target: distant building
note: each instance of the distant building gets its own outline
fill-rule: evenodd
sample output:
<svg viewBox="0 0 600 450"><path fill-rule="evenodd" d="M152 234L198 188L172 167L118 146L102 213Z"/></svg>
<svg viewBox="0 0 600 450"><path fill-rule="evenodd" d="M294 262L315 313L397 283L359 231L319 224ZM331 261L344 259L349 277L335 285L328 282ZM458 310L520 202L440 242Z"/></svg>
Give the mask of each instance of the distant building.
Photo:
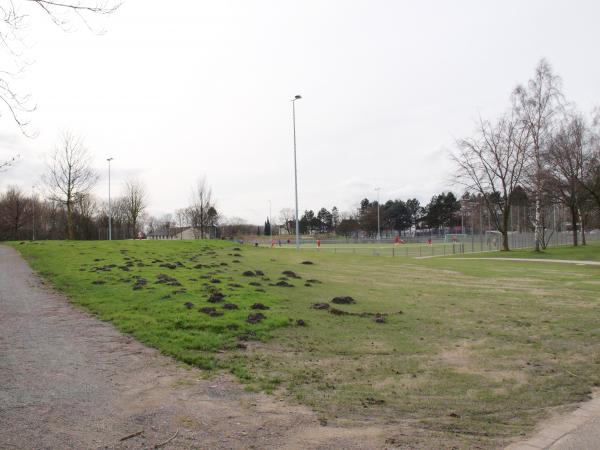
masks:
<svg viewBox="0 0 600 450"><path fill-rule="evenodd" d="M146 235L146 239L165 240L169 239L174 240L189 240L200 239L200 231L198 228L190 227L171 227L167 228L164 228L151 232ZM217 227L209 227L204 234L204 239L213 239L217 237Z"/></svg>
<svg viewBox="0 0 600 450"><path fill-rule="evenodd" d="M168 228L163 228L152 232L147 234L147 239L163 240L170 239L179 239L183 240L196 239L194 231L192 227L172 227Z"/></svg>

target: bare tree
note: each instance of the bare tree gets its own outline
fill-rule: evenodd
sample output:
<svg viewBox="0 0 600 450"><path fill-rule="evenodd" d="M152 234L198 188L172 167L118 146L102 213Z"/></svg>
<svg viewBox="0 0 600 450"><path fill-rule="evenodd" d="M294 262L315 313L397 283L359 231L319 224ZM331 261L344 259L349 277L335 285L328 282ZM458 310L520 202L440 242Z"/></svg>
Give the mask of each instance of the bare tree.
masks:
<svg viewBox="0 0 600 450"><path fill-rule="evenodd" d="M564 120L553 137L546 156L548 161L547 167L548 179L547 185L549 193L570 209L573 237L573 245L578 246L578 220L585 201L585 191L580 181L583 177L585 160L584 155L584 143L586 131L586 127L583 117L576 115L572 115Z"/></svg>
<svg viewBox="0 0 600 450"><path fill-rule="evenodd" d="M208 185L205 178L199 179L196 187L192 193L191 205L187 210L189 222L193 228L195 235L199 230L199 234L195 237L202 239L205 237L205 230L210 226L210 222L214 219L209 212L211 208L215 209L212 198L212 190Z"/></svg>
<svg viewBox="0 0 600 450"><path fill-rule="evenodd" d="M31 200L26 197L18 187L13 186L8 188L6 192L0 196L0 236L5 236L16 241L22 237L22 231L25 226L30 223L31 217Z"/></svg>
<svg viewBox="0 0 600 450"><path fill-rule="evenodd" d="M97 174L90 165L90 156L81 139L70 133L65 133L62 138L61 147L56 148L44 180L50 192L50 197L66 206L67 214L67 239L74 239L73 214L74 206L82 196L86 196L94 186L98 178Z"/></svg>
<svg viewBox="0 0 600 450"><path fill-rule="evenodd" d="M188 209L186 208L182 208L175 210L175 214L177 225L179 229L179 233L180 239L183 239L183 231L184 227L188 225L189 216Z"/></svg>
<svg viewBox="0 0 600 450"><path fill-rule="evenodd" d="M137 230L138 220L140 216L147 207L147 196L145 187L139 180L128 180L125 184L125 193L124 200L126 205L128 220L131 224L132 228L132 237L135 238Z"/></svg>
<svg viewBox="0 0 600 450"><path fill-rule="evenodd" d="M22 73L29 63L25 56L28 47L23 40L23 36L28 28L28 17L36 9L47 15L53 23L65 30L70 29L70 25L77 21L81 22L90 29L94 28L91 18L110 14L120 7L120 2L109 0L66 0L62 1L44 0L28 0L17 2L10 0L0 0L0 46L8 56L7 60L12 62L0 70L0 103L4 104L5 109L12 117L25 135L32 136L27 130L29 124L28 115L36 109L28 94L21 94L13 86L13 80Z"/></svg>
<svg viewBox="0 0 600 450"><path fill-rule="evenodd" d="M553 126L557 115L561 108L562 95L560 78L554 74L550 64L543 58L536 67L534 77L528 81L526 86L521 85L517 86L513 93L513 107L523 123L528 129L531 141L531 169L529 175L535 203L535 215L534 219L535 235L535 250L539 251L545 244L542 235L542 198L544 189L545 171L545 155L551 142Z"/></svg>
<svg viewBox="0 0 600 450"><path fill-rule="evenodd" d="M292 234L295 218L295 213L293 209L289 208L284 208L280 210L279 219L283 225L286 230L287 234Z"/></svg>
<svg viewBox="0 0 600 450"><path fill-rule="evenodd" d="M15 164L19 157L19 155L17 155L13 157L5 160L0 161L0 172L2 172L6 170L14 164Z"/></svg>
<svg viewBox="0 0 600 450"><path fill-rule="evenodd" d="M586 139L585 140L583 172L580 182L583 188L595 203L597 208L600 209L600 109L597 109L592 117L591 126L588 126Z"/></svg>
<svg viewBox="0 0 600 450"><path fill-rule="evenodd" d="M509 251L508 232L510 215L513 193L522 182L525 175L529 134L528 128L522 125L520 121L511 116L504 116L494 124L481 119L476 138L464 139L458 142L459 152L452 157L458 168L457 181L466 186L467 190L481 195L495 225L502 235L502 249Z"/></svg>

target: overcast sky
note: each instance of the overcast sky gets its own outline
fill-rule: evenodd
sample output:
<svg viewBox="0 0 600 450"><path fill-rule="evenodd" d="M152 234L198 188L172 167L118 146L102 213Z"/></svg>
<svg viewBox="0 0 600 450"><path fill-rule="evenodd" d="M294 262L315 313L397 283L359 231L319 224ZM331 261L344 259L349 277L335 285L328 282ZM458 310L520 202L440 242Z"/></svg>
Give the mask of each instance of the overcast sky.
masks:
<svg viewBox="0 0 600 450"><path fill-rule="evenodd" d="M185 1L127 0L117 12L101 23L106 33L98 36L80 25L76 31L66 33L50 23L43 14L32 15L27 39L32 45L26 56L32 61L19 85L34 96L38 110L30 117L39 135L34 139L24 138L3 109L0 121L0 159L19 153L22 159L14 168L0 175L0 190L13 183L29 190L45 170L45 162L65 129L83 136L101 176L95 193L107 198L106 157L113 157L113 192L119 192L126 177L137 178L148 187L151 213L162 214L187 205L193 184L204 175L211 186L220 212L256 223L266 220L271 199L273 215L294 204L291 99L296 93L304 96L297 104L298 173L301 210L336 206L343 211L352 210L363 197L376 198L375 187L381 187L381 199L416 197L425 202L434 194L451 188L452 166L447 156L457 138L471 134L478 116L494 117L508 108L510 92L518 82L527 82L540 58L546 57L563 80L565 94L586 112L600 103L600 60L598 56L600 1L578 1L324 1Z"/></svg>

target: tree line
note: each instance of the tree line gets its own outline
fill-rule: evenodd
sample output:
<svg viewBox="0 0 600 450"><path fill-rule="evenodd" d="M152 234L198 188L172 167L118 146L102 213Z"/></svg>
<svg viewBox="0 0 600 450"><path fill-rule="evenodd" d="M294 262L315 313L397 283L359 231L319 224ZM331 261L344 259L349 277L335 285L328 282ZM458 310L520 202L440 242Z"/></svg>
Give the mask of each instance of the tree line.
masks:
<svg viewBox="0 0 600 450"><path fill-rule="evenodd" d="M531 222L535 235L535 251L546 248L549 237L549 212L557 205L566 207L570 213L573 245L578 245L578 230L585 229L586 218L592 216L597 219L600 202L599 114L597 110L588 116L577 110L576 106L567 100L562 91L560 78L555 74L547 61L541 60L537 66L533 77L525 84L519 85L513 90L507 111L496 119L481 119L473 136L459 140L457 144L458 150L453 156L457 172L457 181L464 186L466 192L480 196L494 226L502 234L502 249L509 250L509 222L515 199L520 195L525 195L533 204Z"/></svg>
<svg viewBox="0 0 600 450"><path fill-rule="evenodd" d="M421 206L420 201L415 198L404 201L399 199L389 200L381 204L365 198L360 201L357 210L350 212L341 213L335 205L330 212L326 207L322 207L316 214L313 210L305 210L299 221L301 234L330 234L334 233L346 237L361 237L374 238L380 232L386 235L404 235L426 229L430 231L440 232L447 227L456 227L460 221L457 213L460 209L460 203L452 192L443 192L438 195L434 195L427 205ZM281 211L279 219L283 227L288 234L293 234L295 230L295 221L292 209L286 208Z"/></svg>

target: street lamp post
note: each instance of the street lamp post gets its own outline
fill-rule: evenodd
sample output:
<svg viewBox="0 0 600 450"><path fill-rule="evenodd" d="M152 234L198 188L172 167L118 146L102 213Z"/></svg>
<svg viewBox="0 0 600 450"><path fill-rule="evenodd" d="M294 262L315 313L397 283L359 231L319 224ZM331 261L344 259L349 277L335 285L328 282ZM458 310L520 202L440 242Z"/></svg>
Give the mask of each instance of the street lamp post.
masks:
<svg viewBox="0 0 600 450"><path fill-rule="evenodd" d="M35 203L36 199L35 194L35 185L33 185L32 188L32 241L35 241Z"/></svg>
<svg viewBox="0 0 600 450"><path fill-rule="evenodd" d="M111 162L114 158L110 157L111 158L107 158L108 164L108 240L112 240L112 220L111 199L111 174L110 170Z"/></svg>
<svg viewBox="0 0 600 450"><path fill-rule="evenodd" d="M378 187L374 189L377 191L377 240L379 241L381 240L380 227L380 198L379 194L381 189L382 188Z"/></svg>
<svg viewBox="0 0 600 450"><path fill-rule="evenodd" d="M297 95L291 100L293 109L293 134L294 156L294 169L295 191L295 214L296 236L296 249L299 250L300 248L300 238L299 221L298 198L297 168L296 143L296 135L295 112L295 101L303 98L299 95Z"/></svg>

